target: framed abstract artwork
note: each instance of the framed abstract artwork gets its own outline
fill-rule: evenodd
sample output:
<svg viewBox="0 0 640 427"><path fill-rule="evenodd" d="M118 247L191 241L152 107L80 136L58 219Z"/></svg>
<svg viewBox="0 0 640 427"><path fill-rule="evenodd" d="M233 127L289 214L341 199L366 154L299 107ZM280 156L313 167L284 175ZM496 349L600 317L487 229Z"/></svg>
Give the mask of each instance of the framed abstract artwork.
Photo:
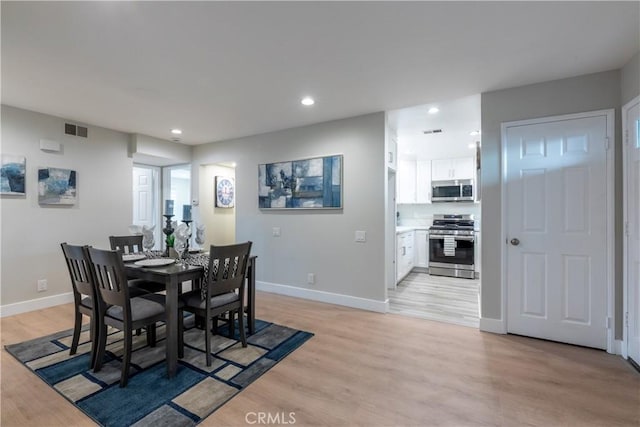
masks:
<svg viewBox="0 0 640 427"><path fill-rule="evenodd" d="M215 207L222 208L233 208L235 205L235 182L234 178L221 176L216 176L215 179Z"/></svg>
<svg viewBox="0 0 640 427"><path fill-rule="evenodd" d="M343 197L343 155L338 155L266 164L260 164L258 168L258 177L259 209L341 209Z"/></svg>
<svg viewBox="0 0 640 427"><path fill-rule="evenodd" d="M25 195L26 157L14 155L2 154L0 157L0 194L5 195Z"/></svg>
<svg viewBox="0 0 640 427"><path fill-rule="evenodd" d="M38 168L38 203L44 205L72 205L76 203L77 181L77 176L76 171L67 169L51 168Z"/></svg>

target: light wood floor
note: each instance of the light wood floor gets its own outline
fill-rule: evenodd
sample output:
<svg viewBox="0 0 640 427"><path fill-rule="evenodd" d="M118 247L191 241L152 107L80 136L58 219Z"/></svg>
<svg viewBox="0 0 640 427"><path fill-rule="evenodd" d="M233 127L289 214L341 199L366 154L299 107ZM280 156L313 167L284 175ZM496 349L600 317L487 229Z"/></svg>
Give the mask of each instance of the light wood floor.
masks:
<svg viewBox="0 0 640 427"><path fill-rule="evenodd" d="M431 275L420 272L411 272L398 284L395 290L389 289L388 293L389 301L389 311L393 313L452 323L460 325L479 328L479 294L480 280L476 280Z"/></svg>
<svg viewBox="0 0 640 427"><path fill-rule="evenodd" d="M312 332L316 335L203 422L202 426L227 426L246 425L246 414L252 412L267 412L273 415L293 412L297 426L605 426L640 426L640 375L621 358L599 351L520 337L482 333L476 329L391 314L380 314L258 292L257 310L259 318ZM1 426L67 426L93 425L89 419L5 352L3 347L1 358ZM72 327L71 305L66 305L1 319L2 346ZM251 413L248 420L256 422Z"/></svg>

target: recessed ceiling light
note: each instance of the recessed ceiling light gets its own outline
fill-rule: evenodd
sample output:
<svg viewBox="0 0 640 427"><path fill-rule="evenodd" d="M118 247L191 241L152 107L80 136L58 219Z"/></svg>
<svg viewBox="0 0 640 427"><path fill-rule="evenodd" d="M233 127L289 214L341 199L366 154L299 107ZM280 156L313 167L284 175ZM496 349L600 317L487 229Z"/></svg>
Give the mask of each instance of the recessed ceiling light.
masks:
<svg viewBox="0 0 640 427"><path fill-rule="evenodd" d="M314 105L315 102L313 98L307 96L301 99L301 104L305 106L309 106Z"/></svg>
<svg viewBox="0 0 640 427"><path fill-rule="evenodd" d="M473 149L477 148L477 144L475 143L470 143L469 145L468 143L468 147L469 149Z"/></svg>
<svg viewBox="0 0 640 427"><path fill-rule="evenodd" d="M428 111L429 114L434 114L439 112L440 111L439 108L435 107L431 107Z"/></svg>
<svg viewBox="0 0 640 427"><path fill-rule="evenodd" d="M180 135L182 134L182 130L175 128L176 129L171 129L171 133L175 135Z"/></svg>
<svg viewBox="0 0 640 427"><path fill-rule="evenodd" d="M471 134L468 135L472 136L475 136L480 135L481 132L479 130L475 130L469 133Z"/></svg>

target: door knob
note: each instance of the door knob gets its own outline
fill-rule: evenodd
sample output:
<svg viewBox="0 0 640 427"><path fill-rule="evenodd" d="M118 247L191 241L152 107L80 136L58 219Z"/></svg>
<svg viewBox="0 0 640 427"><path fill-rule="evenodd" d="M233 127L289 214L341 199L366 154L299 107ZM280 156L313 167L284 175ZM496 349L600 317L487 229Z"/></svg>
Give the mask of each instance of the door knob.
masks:
<svg viewBox="0 0 640 427"><path fill-rule="evenodd" d="M520 243L519 239L515 238L514 238L510 240L510 243L514 246L518 246Z"/></svg>

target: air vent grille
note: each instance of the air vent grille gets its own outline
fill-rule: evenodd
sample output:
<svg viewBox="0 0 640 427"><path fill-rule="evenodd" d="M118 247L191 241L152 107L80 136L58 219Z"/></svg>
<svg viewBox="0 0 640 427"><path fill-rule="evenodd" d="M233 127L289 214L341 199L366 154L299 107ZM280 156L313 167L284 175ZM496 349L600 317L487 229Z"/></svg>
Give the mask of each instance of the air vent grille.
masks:
<svg viewBox="0 0 640 427"><path fill-rule="evenodd" d="M65 128L64 133L68 135L77 136L85 138L89 137L88 136L88 128L86 127L81 126L69 123L65 123Z"/></svg>
<svg viewBox="0 0 640 427"><path fill-rule="evenodd" d="M425 134L435 134L444 132L441 130L443 129L429 129L431 130L426 130L422 132Z"/></svg>

